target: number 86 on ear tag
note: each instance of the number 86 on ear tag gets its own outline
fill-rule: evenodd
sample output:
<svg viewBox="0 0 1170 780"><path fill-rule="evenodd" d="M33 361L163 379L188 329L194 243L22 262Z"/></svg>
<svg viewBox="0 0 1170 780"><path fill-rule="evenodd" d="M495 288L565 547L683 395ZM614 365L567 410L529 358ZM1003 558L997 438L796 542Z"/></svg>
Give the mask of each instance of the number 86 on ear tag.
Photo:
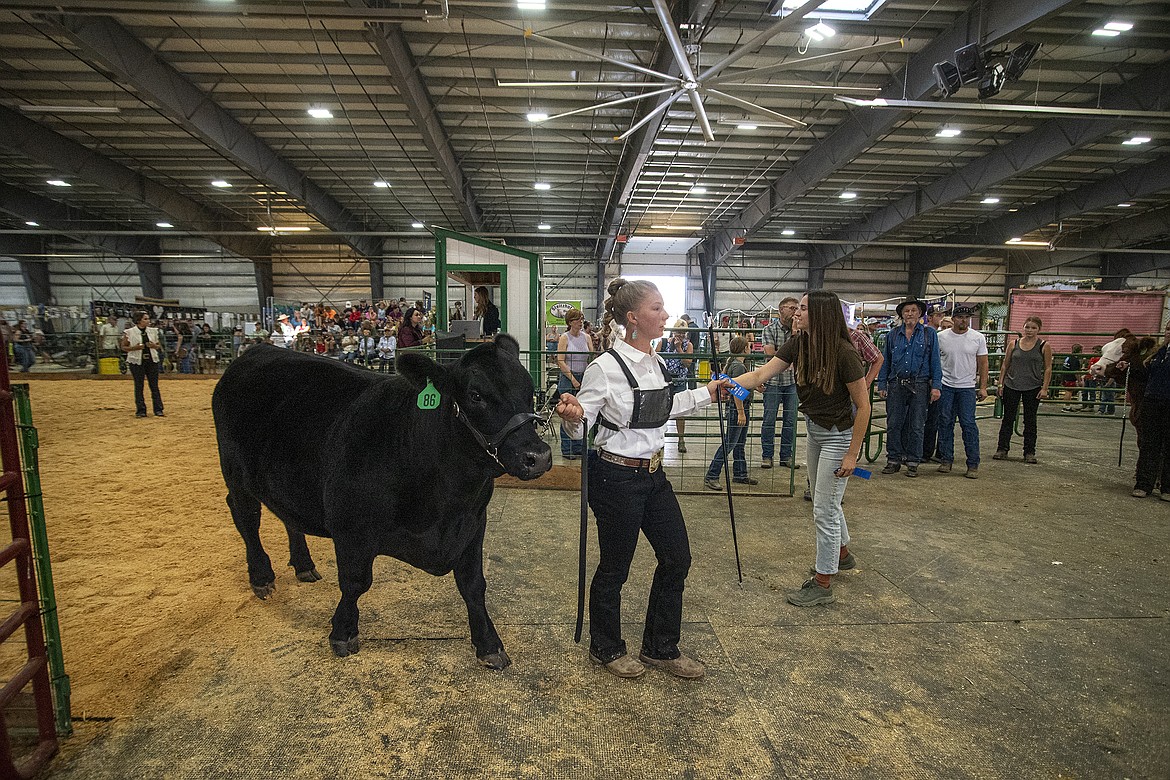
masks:
<svg viewBox="0 0 1170 780"><path fill-rule="evenodd" d="M417 395L417 407L422 410L432 410L436 409L440 406L441 396L438 390L434 386L429 378L426 387Z"/></svg>

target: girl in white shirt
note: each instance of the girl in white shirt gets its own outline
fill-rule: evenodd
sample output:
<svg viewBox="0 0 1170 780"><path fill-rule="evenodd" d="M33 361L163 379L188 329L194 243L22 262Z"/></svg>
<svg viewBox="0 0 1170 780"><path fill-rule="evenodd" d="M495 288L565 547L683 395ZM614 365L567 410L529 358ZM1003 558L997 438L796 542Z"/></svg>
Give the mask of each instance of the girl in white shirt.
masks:
<svg viewBox="0 0 1170 780"><path fill-rule="evenodd" d="M691 561L689 542L681 509L661 466L667 420L709 405L725 381L715 381L702 388L674 393L662 359L653 352L652 343L662 336L668 317L661 295L653 283L618 279L609 285L603 335L608 335L615 325L624 325L625 336L586 367L578 394L563 393L557 408L570 438L582 438L584 431L583 419L599 424L595 440L597 450L589 453L589 503L597 519L600 560L589 590L590 657L618 677L639 677L650 664L685 679L702 677L704 666L679 652L683 589ZM621 632L621 588L626 581L640 532L645 534L658 560L652 586L639 659L629 656Z"/></svg>

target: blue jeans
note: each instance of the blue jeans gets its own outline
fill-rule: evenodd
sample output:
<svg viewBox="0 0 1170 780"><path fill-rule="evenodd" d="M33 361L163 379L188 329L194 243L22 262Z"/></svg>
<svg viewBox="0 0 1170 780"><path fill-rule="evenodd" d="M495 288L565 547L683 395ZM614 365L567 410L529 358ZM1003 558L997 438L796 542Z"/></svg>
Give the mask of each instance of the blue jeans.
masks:
<svg viewBox="0 0 1170 780"><path fill-rule="evenodd" d="M29 372L31 368L36 362L36 354L34 349L30 346L23 344L14 344L13 347L15 358L20 365L22 372Z"/></svg>
<svg viewBox="0 0 1170 780"><path fill-rule="evenodd" d="M763 457L771 459L774 455L774 445L775 431L778 412L782 406L780 460L787 461L794 457L794 448L798 399L795 384L784 386L766 385L763 395L763 405L761 439Z"/></svg>
<svg viewBox="0 0 1170 780"><path fill-rule="evenodd" d="M561 453L563 457L581 456L583 449L583 439L573 439L568 436L562 423L560 430ZM575 389L567 376L561 373L558 378L557 390L558 394L565 393L574 393ZM579 385L583 377L583 372L572 372Z"/></svg>
<svg viewBox="0 0 1170 780"><path fill-rule="evenodd" d="M1115 400L1116 390L1102 389L1099 396L1100 402L1098 409L1098 414L1114 415L1115 411ZM1116 387L1116 383L1112 380L1104 381L1100 386L1103 388L1109 388Z"/></svg>
<svg viewBox="0 0 1170 780"><path fill-rule="evenodd" d="M940 400L934 405L939 407L938 428L938 459L945 463L954 463L954 425L956 417L960 425L965 453L967 468L977 467L980 463L979 444L979 434L975 417L977 394L976 388L951 388L943 385Z"/></svg>
<svg viewBox="0 0 1170 780"><path fill-rule="evenodd" d="M922 451L925 422L930 401L931 384L928 379L913 380L907 388L898 379L891 379L888 384L886 403L887 419L887 461L893 464L919 464L922 460Z"/></svg>
<svg viewBox="0 0 1170 780"><path fill-rule="evenodd" d="M748 476L747 469L745 447L747 425L738 425L738 410L733 402L728 402L726 416L726 442L718 448L710 464L706 474L706 479L712 480L717 479L725 464L727 450L731 449L733 456L733 479L744 479ZM750 423L750 403L744 403L745 423Z"/></svg>
<svg viewBox="0 0 1170 780"><path fill-rule="evenodd" d="M849 428L844 431L823 428L806 417L807 446L807 463L816 539L816 572L823 574L837 574L841 547L849 544L850 540L846 521L841 504L848 479L837 477L834 472L839 469L850 444L852 432Z"/></svg>

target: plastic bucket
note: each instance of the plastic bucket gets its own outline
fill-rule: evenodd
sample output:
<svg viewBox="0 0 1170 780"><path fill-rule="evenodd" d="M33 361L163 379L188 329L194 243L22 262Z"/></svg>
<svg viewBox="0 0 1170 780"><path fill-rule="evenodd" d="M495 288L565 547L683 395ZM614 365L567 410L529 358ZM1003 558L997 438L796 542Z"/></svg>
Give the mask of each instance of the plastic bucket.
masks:
<svg viewBox="0 0 1170 780"><path fill-rule="evenodd" d="M98 368L99 375L117 375L121 373L119 363L119 359L115 357L108 357L99 359Z"/></svg>
<svg viewBox="0 0 1170 780"><path fill-rule="evenodd" d="M709 361L704 360L699 363L697 371L697 378L704 383L710 381L710 366Z"/></svg>

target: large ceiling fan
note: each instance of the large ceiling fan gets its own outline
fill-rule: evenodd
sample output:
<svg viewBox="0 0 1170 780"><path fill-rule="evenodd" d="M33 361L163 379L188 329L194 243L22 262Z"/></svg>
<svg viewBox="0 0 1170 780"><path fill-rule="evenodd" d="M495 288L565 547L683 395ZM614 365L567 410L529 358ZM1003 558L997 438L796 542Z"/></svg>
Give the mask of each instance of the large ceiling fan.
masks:
<svg viewBox="0 0 1170 780"><path fill-rule="evenodd" d="M624 140L682 98L689 99L706 142L713 141L714 137L705 101L734 105L752 114L788 127L805 128L806 123L733 94L737 89L791 91L829 91L838 94L878 92L878 88L806 84L739 83L747 79L754 79L822 63L859 58L866 55L903 48L902 39L783 62L773 65L730 73L724 72L735 62L756 51L776 35L789 29L827 0L810 0L761 32L714 64L698 72L692 67L691 55L698 52L697 44L685 45L671 16L665 0L652 0L666 41L672 52L678 75L673 75L588 50L526 30L525 37L648 76L654 80L641 82L611 81L584 82L568 81L498 82L498 86L534 89L550 87L596 88L611 87L617 90L645 89L649 91L533 120L543 122L663 96L669 96L614 140Z"/></svg>

